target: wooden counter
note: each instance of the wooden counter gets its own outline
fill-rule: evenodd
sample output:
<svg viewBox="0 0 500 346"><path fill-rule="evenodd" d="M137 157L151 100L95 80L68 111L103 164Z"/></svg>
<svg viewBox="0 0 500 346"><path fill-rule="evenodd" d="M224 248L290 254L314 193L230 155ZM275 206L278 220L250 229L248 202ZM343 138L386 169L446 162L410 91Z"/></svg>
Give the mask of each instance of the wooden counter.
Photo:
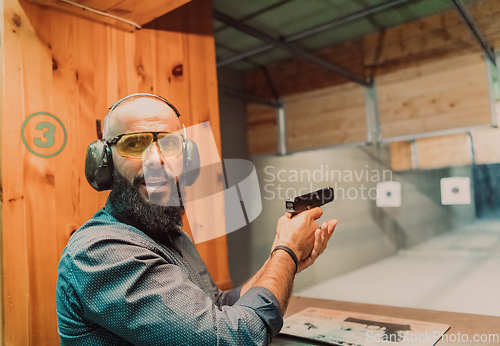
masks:
<svg viewBox="0 0 500 346"><path fill-rule="evenodd" d="M450 325L450 329L445 333L457 335L468 334L469 342L452 342L452 337L446 342L440 340L436 345L440 346L461 344L462 345L499 345L500 341L487 343L483 342L472 343L473 335L490 334L500 334L500 317L449 312L399 307L367 304L348 302L291 296L290 303L285 318L302 310L309 307L314 307L363 313L386 316L430 322L439 323ZM273 340L272 345L278 346L305 345L326 345L323 343L316 343L312 340L306 342L302 342L295 338L283 335L279 335Z"/></svg>

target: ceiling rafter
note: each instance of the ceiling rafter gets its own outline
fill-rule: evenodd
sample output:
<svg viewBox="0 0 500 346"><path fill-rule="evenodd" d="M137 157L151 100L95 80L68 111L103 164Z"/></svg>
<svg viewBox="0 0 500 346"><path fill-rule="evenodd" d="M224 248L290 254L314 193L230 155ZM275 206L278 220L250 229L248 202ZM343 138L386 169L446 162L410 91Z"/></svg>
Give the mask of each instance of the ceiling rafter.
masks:
<svg viewBox="0 0 500 346"><path fill-rule="evenodd" d="M483 50L487 56L494 66L496 66L496 55L494 49L487 42L485 38L482 34L479 28L465 6L461 0L452 0L452 1L460 15L467 25L481 46Z"/></svg>
<svg viewBox="0 0 500 346"><path fill-rule="evenodd" d="M299 48L293 46L280 40L271 37L264 33L225 14L214 9L213 14L214 19L245 33L267 43L284 50L296 56L298 56L329 71L337 74L345 78L365 86L371 85L371 82L350 72L346 71L340 67L329 62L323 60Z"/></svg>
<svg viewBox="0 0 500 346"><path fill-rule="evenodd" d="M279 108L280 107L280 103L278 102L250 95L240 91L225 87L219 85L218 89L221 93L227 96L243 100L250 102L264 105L275 108Z"/></svg>
<svg viewBox="0 0 500 346"><path fill-rule="evenodd" d="M271 5L249 14L241 18L238 19L241 21L246 21L262 14L276 9L292 1L293 0L282 0L279 2ZM223 26L214 30L214 34L215 34L228 28L228 26Z"/></svg>
<svg viewBox="0 0 500 346"><path fill-rule="evenodd" d="M411 1L409 0L390 0L383 3L364 9L360 10L332 20L295 34L282 39L286 44L321 32L365 17ZM229 58L222 60L217 63L217 67L221 67L241 60L271 49L276 46L272 44L268 44L263 46L241 53Z"/></svg>

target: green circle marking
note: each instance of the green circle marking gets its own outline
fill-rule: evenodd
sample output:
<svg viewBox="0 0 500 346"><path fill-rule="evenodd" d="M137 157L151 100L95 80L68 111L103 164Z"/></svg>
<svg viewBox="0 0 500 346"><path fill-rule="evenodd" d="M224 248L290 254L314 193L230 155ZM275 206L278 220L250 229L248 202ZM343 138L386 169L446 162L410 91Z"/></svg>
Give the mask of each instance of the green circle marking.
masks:
<svg viewBox="0 0 500 346"><path fill-rule="evenodd" d="M65 147L67 140L67 134L65 128L63 124L57 117L52 114L45 112L35 112L27 117L23 123L21 130L21 134L22 140L26 148L32 153L37 156L44 158L49 158L59 155ZM29 146L27 142L24 134L25 128L30 119L38 115L46 115L51 117L55 119L61 126L63 130L64 134L64 140L62 145L60 149L56 152L52 154L48 155L40 154L35 151Z"/></svg>

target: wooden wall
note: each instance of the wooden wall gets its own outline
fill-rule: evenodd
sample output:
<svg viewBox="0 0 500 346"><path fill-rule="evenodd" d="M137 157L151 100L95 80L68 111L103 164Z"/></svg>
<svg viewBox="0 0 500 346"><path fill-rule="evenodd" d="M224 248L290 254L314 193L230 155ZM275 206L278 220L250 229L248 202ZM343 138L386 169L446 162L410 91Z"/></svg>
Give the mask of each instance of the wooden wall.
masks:
<svg viewBox="0 0 500 346"><path fill-rule="evenodd" d="M472 137L473 141L475 164L481 164L500 163L500 129L496 128L495 129L490 129L476 130L472 132Z"/></svg>
<svg viewBox="0 0 500 346"><path fill-rule="evenodd" d="M492 123L488 77L484 56L478 52L446 58L436 61L427 61L381 75L376 78L376 87L381 137L383 139L478 126L487 126ZM305 150L349 143L367 142L364 88L354 83L343 84L283 97L285 107L287 146L288 151ZM268 107L249 104L247 110L247 123L249 131L249 150L251 155L277 153L277 143L276 111ZM406 148L404 160L398 151L394 153L394 159L404 161L395 163L394 169L411 169L411 156ZM395 150L404 149L404 145L397 148L393 146ZM439 163L436 167L446 165ZM429 143L429 139L421 141Z"/></svg>
<svg viewBox="0 0 500 346"><path fill-rule="evenodd" d="M381 31L364 37L363 44L364 65L367 70L367 74L375 76L382 75L418 64L436 61L445 58L472 53L478 53L482 51L477 41L456 10L452 8L451 10ZM467 9L471 15L490 45L494 47L500 47L500 24L498 20L500 13L500 1L479 0L467 5Z"/></svg>
<svg viewBox="0 0 500 346"><path fill-rule="evenodd" d="M88 144L96 139L95 120L103 118L109 106L119 98L134 92L152 92L165 96L178 107L187 126L209 120L220 150L217 86L210 0L194 0L150 24L144 29L134 33L121 31L20 0L3 0L2 43L3 62L1 118L1 154L3 201L3 340L5 345L58 345L55 309L55 287L59 257L71 233L103 206L108 193L97 193L88 184L84 176L84 159ZM26 118L35 112L48 112L60 120L67 132L66 145L58 155L48 158L40 157L29 151L22 141L21 128ZM200 252L217 281L230 286L225 237L199 245ZM54 147L62 146L64 137L59 123L53 117L42 115L28 122L25 130L28 146L48 155L53 148L41 148L33 145L34 130L29 128L39 122L52 123L56 130ZM223 205L214 206L213 217L223 217ZM183 67L183 76L174 76L171 70L181 63ZM195 224L204 225L202 219Z"/></svg>
<svg viewBox="0 0 500 346"><path fill-rule="evenodd" d="M471 132L472 138L472 143L474 150L474 159L475 163L480 164L500 163L500 128L490 128L488 129L481 129L475 130ZM495 103L495 107L497 118L497 125L500 124L500 102Z"/></svg>
<svg viewBox="0 0 500 346"><path fill-rule="evenodd" d="M357 142L367 142L366 118L364 98L364 89L355 83L349 83L341 85L285 97L285 104L286 129L287 137L287 150L296 151Z"/></svg>
<svg viewBox="0 0 500 346"><path fill-rule="evenodd" d="M277 111L275 108L258 104L248 103L247 106L247 117L248 139L248 148L250 155L256 155L274 153L278 153L278 139L277 116Z"/></svg>
<svg viewBox="0 0 500 346"><path fill-rule="evenodd" d="M450 129L492 124L486 65L482 54L473 53L466 55L461 55L431 62L425 62L380 76L376 79L379 110L379 119L382 138L389 138Z"/></svg>
<svg viewBox="0 0 500 346"><path fill-rule="evenodd" d="M277 96L282 97L346 83L346 79L337 75L309 62L299 58L291 58L267 66L263 69L259 69L251 70L245 73L245 81L247 93L259 97L271 99ZM317 56L359 76L365 76L365 71L363 57L363 40L359 39L323 49L313 53ZM273 94L277 91L277 95Z"/></svg>
<svg viewBox="0 0 500 346"><path fill-rule="evenodd" d="M383 30L365 37L314 52L318 56L362 77L376 77L381 134L383 138L402 136L492 123L485 62L481 48L455 9L452 9L426 18ZM245 76L247 92L252 95L268 98L280 97L286 100L291 97L299 98L305 95L348 83L346 79L324 70L298 58L291 58L266 67L267 77L262 69L248 71ZM466 6L489 43L500 48L500 1L478 1ZM495 151L496 135L494 130L473 131L477 162L500 162ZM403 142L398 144L391 144L393 159L393 169L412 169L410 142ZM272 153L277 151L274 146L265 147L266 139L260 139L258 153ZM250 120L260 117L254 112L249 112L248 133L254 132L254 123ZM315 131L305 127L302 131L303 138L319 139L313 135ZM435 140L436 148L453 141L451 137L446 140L440 137ZM351 132L344 142L356 142L356 138ZM426 143L432 143L431 138L416 142L420 147ZM264 125L260 124L259 133L265 133ZM250 153L256 153L252 149L252 141L249 137ZM428 162L435 162L438 166L443 165L429 157ZM463 158L457 158L456 164L463 164ZM322 143L315 143L312 147L320 147ZM325 114L324 121L332 119ZM287 134L290 148L291 137ZM421 162L427 162L423 156Z"/></svg>
<svg viewBox="0 0 500 346"><path fill-rule="evenodd" d="M389 28L362 38L316 51L315 55L332 62L360 76L369 77L382 75L408 67L468 53L481 53L481 48L457 12L452 9L447 11L405 24ZM269 87L269 79L279 97L305 92L345 83L347 80L299 58L289 58L266 67L268 79L262 69L249 70L245 75L246 90L249 94L262 97L271 98L275 96ZM489 43L495 47L500 47L500 1L483 0L472 3L467 8Z"/></svg>
<svg viewBox="0 0 500 346"><path fill-rule="evenodd" d="M471 151L470 142L466 133L459 133L451 135L417 139L417 146L418 168L431 168L452 166L459 165L471 165Z"/></svg>
<svg viewBox="0 0 500 346"><path fill-rule="evenodd" d="M417 139L416 142L416 152L418 160L418 167L412 167L411 148L411 143L407 141L391 142L391 158L393 170L408 170L414 168L433 168L451 166L470 165L474 156L474 163L479 164L500 163L500 128L486 128L484 129L474 129L470 131L471 135L463 133ZM497 123L500 118L500 103L496 103Z"/></svg>
<svg viewBox="0 0 500 346"><path fill-rule="evenodd" d="M413 168L412 151L411 145L412 145L410 141L399 141L390 143L391 161L391 165L393 170L409 170Z"/></svg>
<svg viewBox="0 0 500 346"><path fill-rule="evenodd" d="M344 144L367 141L366 117L364 99L364 88L351 82L343 85L335 86L290 96L284 97L287 151L298 151ZM278 152L277 110L270 107L248 103L247 112L248 142L250 155L271 154Z"/></svg>
<svg viewBox="0 0 500 346"><path fill-rule="evenodd" d="M487 71L484 56L478 52L431 61L427 61L381 75L376 78L376 87L381 135L382 139L477 126L486 126L492 123ZM345 83L340 85L310 91L284 97L287 135L287 147L289 151L305 150L348 143L367 142L364 88L354 83ZM276 112L271 108L249 104L247 117L249 132L249 150L251 155L277 152ZM406 158L403 163L395 163L405 169L412 160Z"/></svg>

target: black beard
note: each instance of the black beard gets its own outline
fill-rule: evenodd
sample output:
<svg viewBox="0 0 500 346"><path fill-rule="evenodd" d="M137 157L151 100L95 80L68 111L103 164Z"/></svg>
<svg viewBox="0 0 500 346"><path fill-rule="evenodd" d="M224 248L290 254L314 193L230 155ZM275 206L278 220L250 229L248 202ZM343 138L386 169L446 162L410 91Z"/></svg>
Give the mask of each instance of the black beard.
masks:
<svg viewBox="0 0 500 346"><path fill-rule="evenodd" d="M138 189L137 182L143 180L137 178L134 180L135 184L130 183L119 173L115 170L114 174L113 187L108 197L109 201L113 207L113 216L123 223L129 224L139 229L156 241L168 246L173 246L173 240L181 235L181 227L183 226L182 217L185 211L183 206L161 206L145 201ZM184 190L179 189L179 183L177 183L177 189L173 188L171 194L178 194ZM181 200L180 194L178 199Z"/></svg>

